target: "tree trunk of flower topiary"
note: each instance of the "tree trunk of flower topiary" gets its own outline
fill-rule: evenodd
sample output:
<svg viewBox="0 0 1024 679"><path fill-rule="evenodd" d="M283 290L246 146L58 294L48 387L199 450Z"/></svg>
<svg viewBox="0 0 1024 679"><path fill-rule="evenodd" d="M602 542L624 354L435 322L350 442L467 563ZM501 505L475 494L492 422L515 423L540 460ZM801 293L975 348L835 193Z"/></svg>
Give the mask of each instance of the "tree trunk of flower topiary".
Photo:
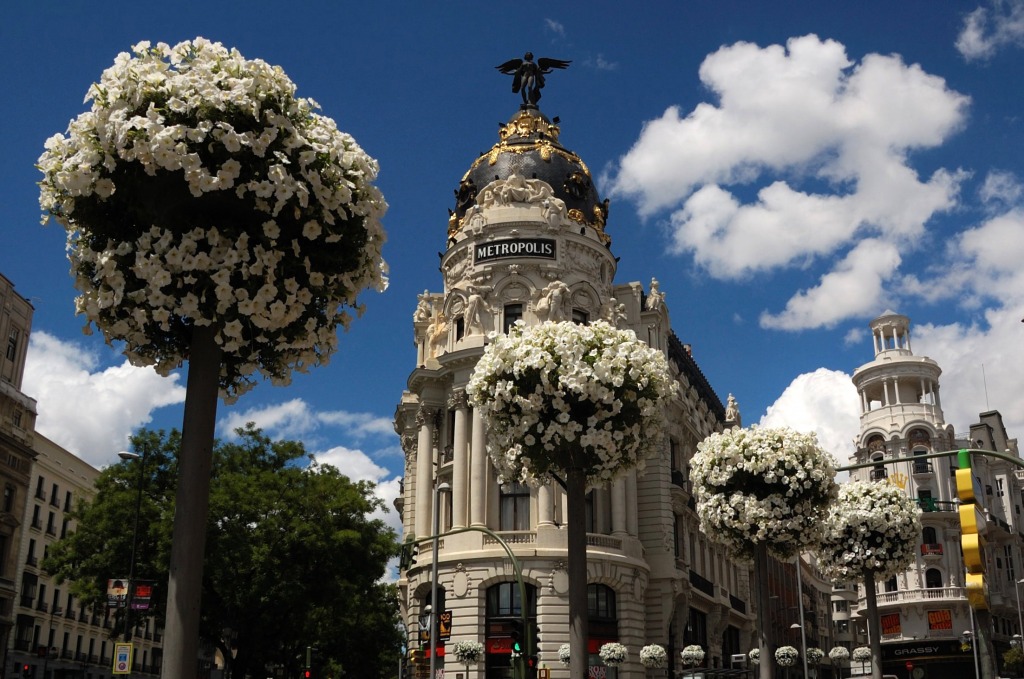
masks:
<svg viewBox="0 0 1024 679"><path fill-rule="evenodd" d="M587 568L586 509L586 473L581 469L570 469L567 474L566 482L567 502L567 551L568 561L567 572L569 580L570 656L570 679L585 679L588 675L589 655L587 651L588 627Z"/></svg>
<svg viewBox="0 0 1024 679"><path fill-rule="evenodd" d="M758 618L757 623L759 656L758 675L760 679L773 679L774 673L774 667L766 627L767 612L770 604L770 595L768 587L769 576L768 571L768 551L766 542L761 542L756 545L755 552L756 584L758 596Z"/></svg>
<svg viewBox="0 0 1024 679"><path fill-rule="evenodd" d="M203 563L209 502L210 480L220 373L221 351L214 339L214 333L210 326L193 328L189 363L176 496L175 515L169 571L162 676L170 678L184 678L196 676L197 666Z"/></svg>
<svg viewBox="0 0 1024 679"><path fill-rule="evenodd" d="M877 608L875 570L867 570L864 577L865 581L865 595L868 617L869 645L871 652L871 679L881 679L881 627Z"/></svg>

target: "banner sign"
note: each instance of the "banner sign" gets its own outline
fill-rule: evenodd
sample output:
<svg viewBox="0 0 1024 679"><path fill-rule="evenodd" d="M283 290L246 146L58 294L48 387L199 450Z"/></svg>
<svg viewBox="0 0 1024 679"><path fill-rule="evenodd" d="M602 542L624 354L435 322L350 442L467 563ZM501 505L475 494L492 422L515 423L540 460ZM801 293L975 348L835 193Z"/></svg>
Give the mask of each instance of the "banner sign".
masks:
<svg viewBox="0 0 1024 679"><path fill-rule="evenodd" d="M474 249L474 259L475 263L496 259L516 257L527 257L551 259L556 259L556 252L555 241L551 239L520 239L500 239L476 245Z"/></svg>
<svg viewBox="0 0 1024 679"><path fill-rule="evenodd" d="M108 579L107 588L107 602L108 608L120 608L124 607L127 599L127 593L128 589L127 584L127 578L119 578L115 579Z"/></svg>
<svg viewBox="0 0 1024 679"><path fill-rule="evenodd" d="M883 635L894 635L901 634L901 622L899 613L891 613L880 616L880 621L881 629Z"/></svg>

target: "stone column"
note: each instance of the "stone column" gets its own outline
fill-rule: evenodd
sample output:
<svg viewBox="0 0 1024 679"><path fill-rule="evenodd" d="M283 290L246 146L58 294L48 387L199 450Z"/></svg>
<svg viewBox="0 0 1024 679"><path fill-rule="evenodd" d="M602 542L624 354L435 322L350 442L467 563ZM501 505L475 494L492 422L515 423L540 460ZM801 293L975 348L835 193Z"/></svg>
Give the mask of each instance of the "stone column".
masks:
<svg viewBox="0 0 1024 679"><path fill-rule="evenodd" d="M484 425L483 420L478 409L472 409L472 441L470 457L470 521L472 526L486 526L486 496L487 460Z"/></svg>
<svg viewBox="0 0 1024 679"><path fill-rule="evenodd" d="M637 492L637 474L636 469L631 469L628 473L625 480L626 486L626 522L627 532L634 537L639 537L638 501Z"/></svg>
<svg viewBox="0 0 1024 679"><path fill-rule="evenodd" d="M626 509L626 495L625 480L624 476L621 476L613 482L611 489L611 513L611 528L612 534L621 537L625 535L627 530Z"/></svg>
<svg viewBox="0 0 1024 679"><path fill-rule="evenodd" d="M469 457L467 446L468 405L465 391L461 388L453 391L449 405L455 412L454 420L453 465L452 528L462 528L467 526L468 490L468 471Z"/></svg>
<svg viewBox="0 0 1024 679"><path fill-rule="evenodd" d="M553 505L554 497L553 489L550 483L538 487L537 494L538 514L537 527L554 525L554 507Z"/></svg>
<svg viewBox="0 0 1024 679"><path fill-rule="evenodd" d="M421 405L416 417L416 422L418 427L416 481L415 495L416 499L414 523L415 523L415 536L419 538L431 535L431 508L434 473L433 445L436 409Z"/></svg>

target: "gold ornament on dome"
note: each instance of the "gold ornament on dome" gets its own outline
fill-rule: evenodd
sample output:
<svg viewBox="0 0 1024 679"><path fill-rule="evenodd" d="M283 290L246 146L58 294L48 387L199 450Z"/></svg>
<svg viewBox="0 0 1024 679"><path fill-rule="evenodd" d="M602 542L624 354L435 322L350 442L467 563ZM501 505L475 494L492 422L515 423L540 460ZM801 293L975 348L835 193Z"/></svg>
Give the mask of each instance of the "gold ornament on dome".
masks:
<svg viewBox="0 0 1024 679"><path fill-rule="evenodd" d="M503 142L513 135L527 137L538 134L557 142L560 134L559 126L540 117L522 110L513 120L506 124L500 124L499 137Z"/></svg>

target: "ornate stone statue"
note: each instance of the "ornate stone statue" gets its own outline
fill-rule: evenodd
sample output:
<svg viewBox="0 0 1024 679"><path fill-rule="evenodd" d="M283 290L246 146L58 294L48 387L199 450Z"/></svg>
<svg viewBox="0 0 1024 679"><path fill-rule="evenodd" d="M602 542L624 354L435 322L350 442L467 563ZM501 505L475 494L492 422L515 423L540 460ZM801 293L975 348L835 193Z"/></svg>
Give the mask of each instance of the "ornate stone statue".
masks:
<svg viewBox="0 0 1024 679"><path fill-rule="evenodd" d="M414 322L425 322L430 320L430 316L432 305L429 299L430 295L429 291L425 289L423 293L418 296L418 301L416 309L414 313Z"/></svg>
<svg viewBox="0 0 1024 679"><path fill-rule="evenodd" d="M541 320L557 322L569 320L571 313L569 305L570 290L564 282L556 280L552 282L541 291L540 296L535 305L535 312Z"/></svg>
<svg viewBox="0 0 1024 679"><path fill-rule="evenodd" d="M433 358L443 353L447 342L449 328L446 317L442 311L437 311L434 316L432 323L428 329L428 337L429 349L428 358Z"/></svg>
<svg viewBox="0 0 1024 679"><path fill-rule="evenodd" d="M727 405L725 415L725 422L737 426L741 426L741 417L736 399L734 398L733 394L729 393L727 401Z"/></svg>
<svg viewBox="0 0 1024 679"><path fill-rule="evenodd" d="M646 300L646 309L649 311L659 311L663 305L664 299L664 294L659 289L659 285L656 278L652 278L650 286L650 291Z"/></svg>
<svg viewBox="0 0 1024 679"><path fill-rule="evenodd" d="M463 321L466 336L484 333L482 313L490 310L482 295L488 289L475 286L469 286L467 299L465 308L463 312Z"/></svg>
<svg viewBox="0 0 1024 679"><path fill-rule="evenodd" d="M527 52L522 59L513 59L505 62L495 68L504 74L513 76L512 92L521 93L524 107L529 105L536 106L541 96L540 90L545 86L545 75L551 73L554 68L563 69L568 67L570 61L548 58L540 58L534 63L532 52Z"/></svg>

